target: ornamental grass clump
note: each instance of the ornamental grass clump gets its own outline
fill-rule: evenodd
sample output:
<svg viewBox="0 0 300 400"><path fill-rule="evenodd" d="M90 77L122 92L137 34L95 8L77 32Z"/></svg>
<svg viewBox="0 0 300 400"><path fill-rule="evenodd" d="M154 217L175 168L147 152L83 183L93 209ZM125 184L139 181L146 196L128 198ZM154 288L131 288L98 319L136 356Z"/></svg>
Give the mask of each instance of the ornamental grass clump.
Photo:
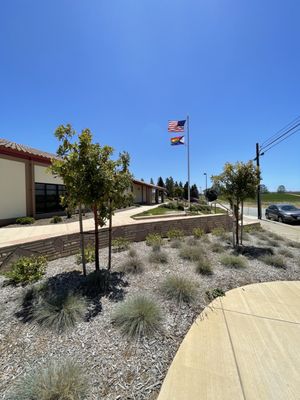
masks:
<svg viewBox="0 0 300 400"><path fill-rule="evenodd" d="M210 261L207 257L203 257L203 258L198 260L197 263L195 271L200 274L205 275L212 275L213 273L212 265Z"/></svg>
<svg viewBox="0 0 300 400"><path fill-rule="evenodd" d="M288 241L287 244L289 247L296 248L300 249L300 242L290 241Z"/></svg>
<svg viewBox="0 0 300 400"><path fill-rule="evenodd" d="M158 249L153 248L149 256L149 260L151 263L160 264L164 264L168 262L168 254L165 252Z"/></svg>
<svg viewBox="0 0 300 400"><path fill-rule="evenodd" d="M215 253L221 253L225 251L225 250L224 246L217 242L213 243L212 243L210 247L211 251Z"/></svg>
<svg viewBox="0 0 300 400"><path fill-rule="evenodd" d="M241 256L229 255L225 255L220 258L220 262L225 266L235 268L244 268L247 266L247 262L245 258L246 257Z"/></svg>
<svg viewBox="0 0 300 400"><path fill-rule="evenodd" d="M190 303L195 300L197 292L195 285L192 281L184 277L173 275L175 276L170 276L166 278L161 287L161 292L166 298L170 300L174 300L178 303L183 303L181 302Z"/></svg>
<svg viewBox="0 0 300 400"><path fill-rule="evenodd" d="M281 256L290 258L294 258L294 254L288 249L280 249L278 252Z"/></svg>
<svg viewBox="0 0 300 400"><path fill-rule="evenodd" d="M190 246L186 245L182 247L179 254L181 258L186 259L184 260L197 261L201 259L202 259L205 254L204 249L200 246Z"/></svg>
<svg viewBox="0 0 300 400"><path fill-rule="evenodd" d="M61 216L54 216L50 221L50 223L56 224L62 222L63 220Z"/></svg>
<svg viewBox="0 0 300 400"><path fill-rule="evenodd" d="M112 245L113 251L118 252L124 251L129 249L130 245L130 243L126 238L122 237L118 237L112 240Z"/></svg>
<svg viewBox="0 0 300 400"><path fill-rule="evenodd" d="M178 239L182 239L180 238L184 237L184 232L180 229L171 229L167 232L167 236L169 240Z"/></svg>
<svg viewBox="0 0 300 400"><path fill-rule="evenodd" d="M84 298L74 294L69 294L65 295L51 295L46 298L40 298L34 307L33 318L37 325L43 328L55 331L55 332L60 333L72 328L79 322L83 320L87 308L87 304Z"/></svg>
<svg viewBox="0 0 300 400"><path fill-rule="evenodd" d="M265 264L279 268L285 269L287 268L286 264L286 260L282 257L278 255L266 255L262 257L259 259L265 263Z"/></svg>
<svg viewBox="0 0 300 400"><path fill-rule="evenodd" d="M78 363L70 359L65 360L51 361L45 369L40 367L31 371L18 381L13 392L9 397L10 400L82 400L86 398L88 389L87 379L82 367Z"/></svg>
<svg viewBox="0 0 300 400"><path fill-rule="evenodd" d="M12 263L10 271L6 272L5 275L11 283L16 284L20 283L24 284L31 283L35 282L42 278L45 273L46 268L47 264L47 259L42 256L32 256L30 257L20 257L19 259Z"/></svg>
<svg viewBox="0 0 300 400"><path fill-rule="evenodd" d="M137 295L137 296L128 300L116 308L111 320L114 325L120 329L122 335L138 339L144 336L149 336L160 330L162 321L162 315L159 307L155 301L143 295Z"/></svg>
<svg viewBox="0 0 300 400"><path fill-rule="evenodd" d="M182 246L182 240L180 239L172 239L170 242L170 247L173 248L181 248Z"/></svg>
<svg viewBox="0 0 300 400"><path fill-rule="evenodd" d="M141 260L137 255L135 251L134 252L128 255L128 257L121 267L121 271L127 273L137 274L143 272L144 268L143 262Z"/></svg>

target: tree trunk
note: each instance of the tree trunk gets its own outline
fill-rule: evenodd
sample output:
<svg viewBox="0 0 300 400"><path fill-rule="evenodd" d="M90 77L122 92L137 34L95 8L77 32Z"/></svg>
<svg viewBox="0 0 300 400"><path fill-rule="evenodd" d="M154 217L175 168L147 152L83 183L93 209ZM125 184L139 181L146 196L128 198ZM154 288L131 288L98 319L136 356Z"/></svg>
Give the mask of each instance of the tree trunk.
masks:
<svg viewBox="0 0 300 400"><path fill-rule="evenodd" d="M238 246L239 242L239 202L237 202L235 206L234 204L235 211L236 225L236 246Z"/></svg>
<svg viewBox="0 0 300 400"><path fill-rule="evenodd" d="M110 211L109 218L109 229L108 234L109 232L108 243L108 251L109 249L108 258L108 269L110 272L111 268L111 263L112 245L112 202L110 199L109 204Z"/></svg>
<svg viewBox="0 0 300 400"><path fill-rule="evenodd" d="M95 270L98 271L100 270L99 261L99 231L98 216L98 212L97 205L94 205L93 208L94 217L95 229Z"/></svg>
<svg viewBox="0 0 300 400"><path fill-rule="evenodd" d="M242 246L243 243L243 218L244 206L244 202L242 199L241 206L241 233L240 242Z"/></svg>
<svg viewBox="0 0 300 400"><path fill-rule="evenodd" d="M81 252L83 271L83 275L86 276L86 269L85 250L84 239L83 230L82 215L82 211L81 204L79 204L79 218L80 236L80 242Z"/></svg>

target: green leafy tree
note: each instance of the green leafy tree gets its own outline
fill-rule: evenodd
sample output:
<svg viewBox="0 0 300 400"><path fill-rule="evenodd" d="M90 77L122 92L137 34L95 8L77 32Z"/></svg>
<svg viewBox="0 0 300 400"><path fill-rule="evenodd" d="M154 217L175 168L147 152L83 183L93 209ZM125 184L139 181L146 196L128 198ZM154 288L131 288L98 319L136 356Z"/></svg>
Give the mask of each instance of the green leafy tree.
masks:
<svg viewBox="0 0 300 400"><path fill-rule="evenodd" d="M59 175L63 179L68 197L69 201L80 206L84 205L92 208L94 217L95 235L95 268L99 271L99 225L102 227L109 216L109 211L108 206L104 207L103 198L105 197L110 176L110 167L109 163L113 150L110 146L101 146L97 143L92 143L92 132L88 129L84 129L78 136L70 124L60 126L55 130L55 135L60 142L59 147L57 151L58 159L53 159L51 169L53 173Z"/></svg>
<svg viewBox="0 0 300 400"><path fill-rule="evenodd" d="M284 185L279 185L277 189L277 192L280 193L285 193L286 191L286 189Z"/></svg>
<svg viewBox="0 0 300 400"><path fill-rule="evenodd" d="M186 182L183 188L184 190L184 194L183 195L184 199L186 199L187 201L188 197L188 182Z"/></svg>
<svg viewBox="0 0 300 400"><path fill-rule="evenodd" d="M266 185L262 184L260 186L260 192L263 193L269 193L269 191Z"/></svg>
<svg viewBox="0 0 300 400"><path fill-rule="evenodd" d="M168 198L169 197L173 198L174 196L174 191L175 187L174 185L174 181L172 177L168 177L170 178L166 178L165 182L165 186L167 191Z"/></svg>
<svg viewBox="0 0 300 400"><path fill-rule="evenodd" d="M243 224L243 203L246 198L255 198L256 192L259 182L259 172L251 160L248 163L238 162L234 164L226 163L221 174L217 176L212 177L214 184L220 192L230 203L234 213L236 222L235 227L235 233L236 245L242 244ZM242 226L240 242L239 241L239 219L240 205L241 207L241 224Z"/></svg>

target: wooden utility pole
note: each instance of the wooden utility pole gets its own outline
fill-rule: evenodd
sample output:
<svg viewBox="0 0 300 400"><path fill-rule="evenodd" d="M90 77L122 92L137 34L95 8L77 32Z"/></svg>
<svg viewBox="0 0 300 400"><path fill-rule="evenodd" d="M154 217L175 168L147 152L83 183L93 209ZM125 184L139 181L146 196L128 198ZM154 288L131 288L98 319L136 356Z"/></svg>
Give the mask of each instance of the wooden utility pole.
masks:
<svg viewBox="0 0 300 400"><path fill-rule="evenodd" d="M260 169L259 171L260 165L260 152L259 143L256 143L256 163L258 171L258 175L259 181L257 189L257 213L258 219L262 219L261 200L260 180Z"/></svg>

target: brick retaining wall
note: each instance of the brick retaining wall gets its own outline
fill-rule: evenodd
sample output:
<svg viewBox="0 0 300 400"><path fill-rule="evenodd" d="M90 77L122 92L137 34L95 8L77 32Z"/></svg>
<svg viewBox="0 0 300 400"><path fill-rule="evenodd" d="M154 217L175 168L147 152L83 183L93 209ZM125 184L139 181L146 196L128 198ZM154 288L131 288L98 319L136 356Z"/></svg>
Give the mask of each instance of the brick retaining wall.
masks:
<svg viewBox="0 0 300 400"><path fill-rule="evenodd" d="M187 234L192 234L194 227L201 227L205 232L209 232L216 227L223 227L227 230L231 229L232 225L231 217L226 214L218 214L214 215L200 216L160 221L148 221L141 223L113 227L113 238L121 236L133 242L143 241L148 233L159 233L164 236L171 229L181 229ZM50 260L75 254L79 252L80 240L79 233L61 236L0 248L0 268L3 264L4 269L6 264L13 258L24 255L35 254L41 254L46 256ZM108 247L108 228L104 228L99 231L99 248ZM85 232L85 238L86 242L93 243L94 239L93 231Z"/></svg>

